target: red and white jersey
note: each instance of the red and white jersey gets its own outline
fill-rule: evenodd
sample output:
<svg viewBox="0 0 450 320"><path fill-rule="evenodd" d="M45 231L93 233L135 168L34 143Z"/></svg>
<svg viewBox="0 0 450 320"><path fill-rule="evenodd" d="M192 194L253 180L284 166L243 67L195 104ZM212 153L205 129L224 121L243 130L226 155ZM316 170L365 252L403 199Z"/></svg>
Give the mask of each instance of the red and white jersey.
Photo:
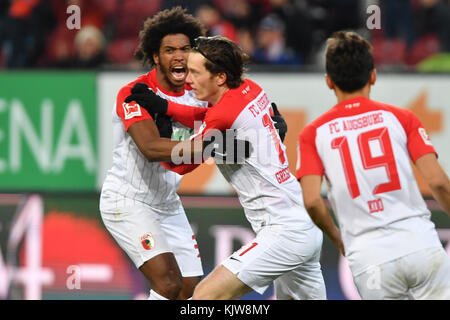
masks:
<svg viewBox="0 0 450 320"><path fill-rule="evenodd" d="M191 88L186 84L184 92L178 93L168 92L159 85L156 78L156 69L140 76L134 81L121 88L118 94L115 106L113 110L113 132L114 136L113 167L108 171L103 185L100 202L100 210L107 210L144 204L168 213L172 210L179 207L179 197L176 193L179 187L182 176L165 168L159 162L149 162L140 151L127 131L133 123L152 118L147 111L135 102L124 103L125 98L131 94L131 88L137 83L141 82L145 83L158 95L168 100L188 105L206 107L207 104L196 99ZM192 134L192 130L174 121L172 139L183 140L187 138Z"/></svg>
<svg viewBox="0 0 450 320"><path fill-rule="evenodd" d="M410 161L414 161L428 153L436 152L418 118L410 111L361 97L357 97L338 104L304 128L299 136L297 172L297 179L307 175L325 175L329 185L328 198L337 217L348 260L354 276L362 272L371 265L377 265L428 247L441 246L427 207L418 188Z"/></svg>
<svg viewBox="0 0 450 320"><path fill-rule="evenodd" d="M209 108L200 131L196 133L197 137L208 133L209 129L216 129L222 131L229 129L236 129L236 138L250 141L253 147L253 152L244 164L216 164L225 178L236 191L247 218L256 234L264 225L284 225L297 230L305 230L314 226L308 214L304 208L301 187L289 170L286 148L281 141L270 115L272 112L270 102L266 94L259 85L247 78L242 85L225 93L217 104Z"/></svg>

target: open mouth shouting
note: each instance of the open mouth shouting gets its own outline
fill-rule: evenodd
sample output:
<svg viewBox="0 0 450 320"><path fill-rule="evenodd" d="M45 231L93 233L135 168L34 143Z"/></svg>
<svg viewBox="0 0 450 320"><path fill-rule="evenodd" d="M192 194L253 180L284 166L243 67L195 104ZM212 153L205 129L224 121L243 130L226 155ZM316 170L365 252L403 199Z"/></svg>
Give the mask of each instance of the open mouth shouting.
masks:
<svg viewBox="0 0 450 320"><path fill-rule="evenodd" d="M177 81L184 81L187 75L187 70L185 66L175 66L170 69L170 70L172 77Z"/></svg>

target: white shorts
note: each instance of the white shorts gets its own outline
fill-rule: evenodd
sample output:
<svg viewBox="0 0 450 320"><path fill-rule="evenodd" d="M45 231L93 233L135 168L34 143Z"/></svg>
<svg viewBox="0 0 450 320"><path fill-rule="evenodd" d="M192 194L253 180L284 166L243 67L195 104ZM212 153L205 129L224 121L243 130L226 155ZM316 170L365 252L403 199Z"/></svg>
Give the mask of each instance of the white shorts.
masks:
<svg viewBox="0 0 450 320"><path fill-rule="evenodd" d="M180 201L180 204L177 214L164 215L160 212L145 206L138 206L123 208L119 208L109 211L101 211L101 216L106 227L119 245L123 249L138 268L144 263L150 259L162 253L169 252L173 252L183 277L203 276L203 271L200 256L196 240Z"/></svg>
<svg viewBox="0 0 450 320"><path fill-rule="evenodd" d="M426 300L450 300L450 258L442 247L432 247L412 253L402 257L383 264L371 267L365 272L353 278L360 295L363 299L374 300L382 300L386 299L405 300L411 299Z"/></svg>
<svg viewBox="0 0 450 320"><path fill-rule="evenodd" d="M315 226L307 230L295 231L284 230L282 226L267 226L260 230L255 239L245 245L225 260L222 265L232 272L244 283L255 291L262 295L274 280L278 299L326 299L326 291L319 260L323 237L321 231Z"/></svg>

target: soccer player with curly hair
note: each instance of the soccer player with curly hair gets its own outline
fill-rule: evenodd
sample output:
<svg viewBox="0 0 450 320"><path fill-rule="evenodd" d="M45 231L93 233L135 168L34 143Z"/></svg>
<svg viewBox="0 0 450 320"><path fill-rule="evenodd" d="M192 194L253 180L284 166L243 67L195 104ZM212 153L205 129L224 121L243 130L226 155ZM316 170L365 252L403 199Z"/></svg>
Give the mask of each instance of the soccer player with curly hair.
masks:
<svg viewBox="0 0 450 320"><path fill-rule="evenodd" d="M155 300L176 299L186 299L192 296L194 288L203 274L200 256L196 241L177 192L180 184L181 176L165 168L159 161L169 160L161 156L161 150L169 150L180 141L190 136L192 130L169 118L150 113L135 102L125 103L125 98L131 94L131 90L136 83L143 83L159 95L169 100L197 107L207 107L206 103L196 99L192 90L185 82L187 74L187 59L195 38L204 34L205 30L199 21L179 6L168 10L162 11L146 19L139 35L140 43L135 54L153 69L120 89L113 112L114 147L112 168L108 172L102 188L100 200L100 210L105 226L120 246L149 281L151 288L149 299Z"/></svg>

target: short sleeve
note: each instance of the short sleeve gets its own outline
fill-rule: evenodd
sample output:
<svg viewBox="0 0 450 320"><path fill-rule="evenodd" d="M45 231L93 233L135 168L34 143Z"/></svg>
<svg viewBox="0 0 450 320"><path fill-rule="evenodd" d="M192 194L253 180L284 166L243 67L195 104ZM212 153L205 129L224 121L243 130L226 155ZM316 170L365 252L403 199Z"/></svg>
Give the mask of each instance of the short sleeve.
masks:
<svg viewBox="0 0 450 320"><path fill-rule="evenodd" d="M418 118L414 113L409 110L404 109L397 112L397 118L401 123L404 129L407 136L407 148L411 158L413 162L422 156L429 153L434 153L437 155L436 151L427 133L422 124Z"/></svg>
<svg viewBox="0 0 450 320"><path fill-rule="evenodd" d="M121 119L127 131L131 125L139 121L145 120L152 119L152 118L145 108L142 108L137 102L133 101L129 103L125 103L124 101L131 93L132 84L124 87L119 91L116 102L116 113Z"/></svg>
<svg viewBox="0 0 450 320"><path fill-rule="evenodd" d="M297 174L297 180L307 175L318 175L322 176L324 173L324 169L322 161L317 151L315 142L316 132L315 128L311 126L306 126L301 132L299 136L297 148L297 166L296 170Z"/></svg>

